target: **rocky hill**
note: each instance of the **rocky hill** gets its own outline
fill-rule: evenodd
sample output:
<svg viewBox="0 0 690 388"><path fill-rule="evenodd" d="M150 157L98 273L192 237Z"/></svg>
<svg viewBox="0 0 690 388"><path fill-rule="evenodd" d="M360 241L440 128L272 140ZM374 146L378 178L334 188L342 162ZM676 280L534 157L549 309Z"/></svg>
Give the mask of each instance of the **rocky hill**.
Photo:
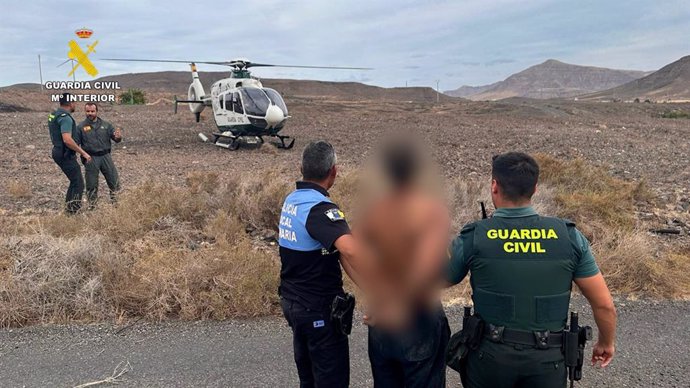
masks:
<svg viewBox="0 0 690 388"><path fill-rule="evenodd" d="M686 102L690 101L690 56L685 56L653 73L615 88L586 96L582 97L585 99L598 99L596 100L617 99L628 101L638 99L642 101L646 100L657 101L669 101Z"/></svg>
<svg viewBox="0 0 690 388"><path fill-rule="evenodd" d="M503 81L484 87L476 87L477 93L465 94L464 97L474 100L496 100L514 97L524 97L540 99L571 97L609 89L645 76L647 73L640 71L618 70L596 67L573 65L550 59L538 65L533 66L511 76ZM447 93L451 95L460 95L471 90L466 87Z"/></svg>

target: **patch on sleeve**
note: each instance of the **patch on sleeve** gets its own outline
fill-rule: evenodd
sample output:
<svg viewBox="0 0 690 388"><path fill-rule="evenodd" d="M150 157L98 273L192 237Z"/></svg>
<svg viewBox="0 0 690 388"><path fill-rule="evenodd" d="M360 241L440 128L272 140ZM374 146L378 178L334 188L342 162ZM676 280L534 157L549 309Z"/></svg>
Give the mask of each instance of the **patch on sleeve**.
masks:
<svg viewBox="0 0 690 388"><path fill-rule="evenodd" d="M334 208L325 212L325 215L333 222L339 221L341 220L345 220L345 215L340 209Z"/></svg>

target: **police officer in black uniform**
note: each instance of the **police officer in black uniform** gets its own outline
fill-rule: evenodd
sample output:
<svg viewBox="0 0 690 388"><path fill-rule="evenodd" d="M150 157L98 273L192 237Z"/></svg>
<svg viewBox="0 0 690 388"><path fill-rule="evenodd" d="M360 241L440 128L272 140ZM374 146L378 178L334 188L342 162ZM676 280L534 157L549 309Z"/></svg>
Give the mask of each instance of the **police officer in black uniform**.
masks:
<svg viewBox="0 0 690 388"><path fill-rule="evenodd" d="M63 93L59 99L59 108L50 114L48 120L48 126L52 144L53 144L52 157L55 162L67 177L70 183L66 195L66 210L68 214L75 214L80 210L81 206L82 196L84 189L84 181L81 173L81 169L76 158L77 153L82 156L87 164L91 161L91 156L80 147L79 133L75 121L71 115L75 110L75 105L69 93Z"/></svg>
<svg viewBox="0 0 690 388"><path fill-rule="evenodd" d="M323 140L308 144L302 153L302 181L296 182L296 190L287 196L282 207L279 228L279 238L281 265L279 294L284 315L293 332L294 357L297 367L301 387L324 387L333 388L349 386L349 348L347 335L337 329L331 318L331 307L335 297L344 295L341 268L341 263L348 274L353 277L352 259L355 253L355 243L342 211L330 200L328 190L334 183L336 176L336 157L333 147Z"/></svg>

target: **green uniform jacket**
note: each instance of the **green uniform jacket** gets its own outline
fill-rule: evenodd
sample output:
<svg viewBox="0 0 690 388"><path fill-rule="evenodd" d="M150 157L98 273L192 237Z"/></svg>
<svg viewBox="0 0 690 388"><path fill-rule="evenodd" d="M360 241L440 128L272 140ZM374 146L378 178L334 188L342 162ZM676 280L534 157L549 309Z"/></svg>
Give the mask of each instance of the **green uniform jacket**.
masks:
<svg viewBox="0 0 690 388"><path fill-rule="evenodd" d="M599 272L587 240L575 227L572 222L556 218L539 216L531 207L519 208L498 208L492 218L466 225L451 245L447 279L452 284L458 284L470 271L475 311L488 323L513 329L532 331L549 330L553 332L563 329L566 323L573 278L591 277Z"/></svg>
<svg viewBox="0 0 690 388"><path fill-rule="evenodd" d="M91 154L106 153L111 151L111 140L118 142L121 140L115 140L114 135L115 129L112 124L98 117L93 121L87 118L77 126L81 136L81 146L87 153Z"/></svg>
<svg viewBox="0 0 690 388"><path fill-rule="evenodd" d="M69 112L60 107L49 115L48 120L48 125L51 141L54 147L61 148L66 148L63 141L62 136L63 133L71 133L72 137L78 145L80 142L80 131L77 130L76 122L75 121Z"/></svg>

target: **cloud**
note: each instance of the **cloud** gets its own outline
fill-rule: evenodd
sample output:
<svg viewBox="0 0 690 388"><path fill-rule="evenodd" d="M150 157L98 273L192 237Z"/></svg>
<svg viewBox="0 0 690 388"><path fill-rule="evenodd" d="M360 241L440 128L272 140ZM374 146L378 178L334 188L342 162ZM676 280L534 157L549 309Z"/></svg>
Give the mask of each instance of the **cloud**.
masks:
<svg viewBox="0 0 690 388"><path fill-rule="evenodd" d="M484 66L493 66L506 64L518 62L514 59L507 59L503 58L501 59L495 59L490 61L484 62Z"/></svg>
<svg viewBox="0 0 690 388"><path fill-rule="evenodd" d="M417 85L434 86L438 78L445 85L473 85L493 83L527 67L553 58L572 63L630 69L656 69L690 52L690 9L683 0L671 0L660 8L656 3L642 0L610 1L582 0L575 6L556 0L525 0L518 4L510 0L487 0L480 2L402 0L393 8L387 0L373 0L355 7L348 1L271 1L233 2L168 0L162 8L150 1L134 0L88 2L62 0L59 7L47 0L4 5L0 37L0 86L22 82L38 82L37 55L42 55L44 80L65 80L67 70L55 66L66 59L68 39L74 39L74 30L84 26L94 30L94 39L99 39L98 51L91 55L102 75L167 70L188 70L185 64L117 63L98 60L105 57L222 61L242 56L258 62L283 64L372 67L376 69L363 75L350 71L256 69L256 75L267 78L287 76L304 79L337 80L353 79L381 86L400 86L413 81ZM204 71L224 70L208 65L199 66Z"/></svg>

